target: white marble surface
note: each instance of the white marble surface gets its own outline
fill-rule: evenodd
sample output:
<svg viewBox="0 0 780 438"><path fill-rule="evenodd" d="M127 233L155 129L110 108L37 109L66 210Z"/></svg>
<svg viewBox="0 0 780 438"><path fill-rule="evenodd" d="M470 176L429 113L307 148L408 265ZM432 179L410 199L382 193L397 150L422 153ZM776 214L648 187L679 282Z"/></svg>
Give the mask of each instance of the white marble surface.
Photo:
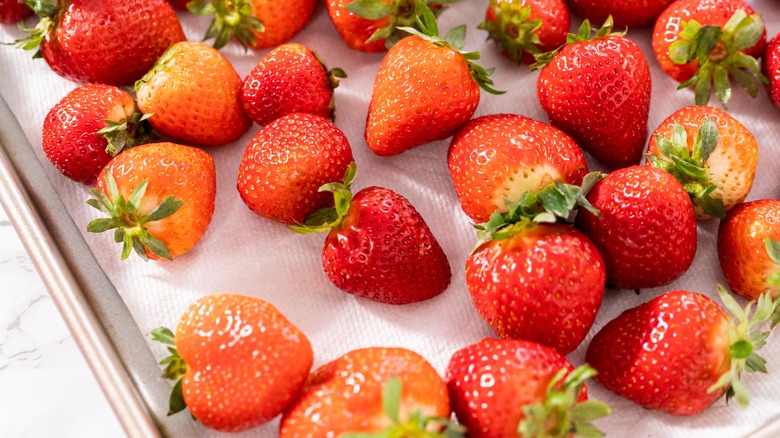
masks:
<svg viewBox="0 0 780 438"><path fill-rule="evenodd" d="M4 211L0 207L0 437L102 437L123 437L124 433L114 414L33 266Z"/></svg>

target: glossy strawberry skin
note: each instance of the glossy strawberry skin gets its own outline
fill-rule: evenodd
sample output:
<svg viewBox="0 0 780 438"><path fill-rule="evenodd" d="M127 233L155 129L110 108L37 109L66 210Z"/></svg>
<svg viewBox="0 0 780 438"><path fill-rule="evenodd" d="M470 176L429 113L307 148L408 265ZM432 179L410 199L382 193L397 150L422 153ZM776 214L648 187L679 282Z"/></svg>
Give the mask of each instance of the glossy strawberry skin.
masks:
<svg viewBox="0 0 780 438"><path fill-rule="evenodd" d="M220 52L209 46L201 43L186 41L175 44L161 57L162 67L159 63L137 88L137 100L140 110L145 114L151 114L149 122L155 130L177 140L202 146L220 146L236 140L248 130L252 122L243 112L239 100L242 81L230 62Z"/></svg>
<svg viewBox="0 0 780 438"><path fill-rule="evenodd" d="M0 0L0 24L11 24L16 23L32 15L33 14L33 10L19 0Z"/></svg>
<svg viewBox="0 0 780 438"><path fill-rule="evenodd" d="M48 112L43 124L42 145L44 153L61 173L74 180L89 185L94 185L99 174L112 157L106 150L108 143L107 138L96 132L108 126L107 119L118 122L131 115L135 110L135 102L130 94L114 86L98 84L87 84L73 90L59 102Z"/></svg>
<svg viewBox="0 0 780 438"><path fill-rule="evenodd" d="M169 4L164 0L111 0L101 1L71 0L59 13L59 20L46 35L40 47L43 57L54 71L61 76L77 82L100 83L119 86L131 85L148 71L171 44L185 40L178 18Z"/></svg>
<svg viewBox="0 0 780 438"><path fill-rule="evenodd" d="M542 25L536 32L541 43L538 48L543 52L547 52L558 48L566 43L566 37L570 29L571 19L569 10L563 0L520 0L523 7L529 7L531 12L527 20L542 19ZM498 23L498 19L493 9L489 4L487 8L485 19L493 22ZM534 55L524 50L522 61L526 64L532 64L535 60ZM511 3L517 0L498 0L496 4Z"/></svg>
<svg viewBox="0 0 780 438"><path fill-rule="evenodd" d="M551 348L526 340L507 340L485 339L455 352L450 361L445 374L452 407L460 423L466 427L470 437L516 437L518 425L525 417L522 408L530 404L543 402L550 382L559 370L566 369L569 374L574 368L562 355ZM577 401L587 401L587 390L584 386Z"/></svg>
<svg viewBox="0 0 780 438"><path fill-rule="evenodd" d="M189 366L182 380L182 392L187 406L194 417L204 426L222 431L240 431L268 422L278 415L294 398L305 382L313 361L312 347L306 336L280 313L273 305L257 298L233 294L219 294L204 297L192 304L182 317L175 334L176 349Z"/></svg>
<svg viewBox="0 0 780 438"><path fill-rule="evenodd" d="M449 137L472 116L479 102L479 87L470 74L467 60L454 49L437 46L416 36L409 36L400 41L390 49L383 60L376 77L369 106L365 136L369 148L378 155L386 156L399 154L413 147Z"/></svg>
<svg viewBox="0 0 780 438"><path fill-rule="evenodd" d="M445 383L432 366L420 355L404 348L391 348L373 347L351 351L336 359L323 365L311 374L299 396L288 408L283 415L280 428L280 438L323 436L336 436L348 432L381 432L390 422L383 411L382 392L390 376L395 376L402 383L400 415L402 422L410 414L419 410L427 416L449 418L451 412Z"/></svg>
<svg viewBox="0 0 780 438"><path fill-rule="evenodd" d="M329 82L327 70L310 49L298 44L286 44L276 48L270 52L258 63L244 80L241 91L241 105L247 116L260 125L265 125L287 114L295 112L306 112L329 118L332 112L333 90Z"/></svg>
<svg viewBox="0 0 780 438"><path fill-rule="evenodd" d="M354 0L327 0L325 4L330 18L339 34L346 44L352 49L367 52L383 52L387 50L384 38L370 43L365 43L376 31L388 25L389 21L388 17L377 19L379 20L369 20L358 16L348 11L345 6ZM392 4L392 0L381 0L388 4Z"/></svg>
<svg viewBox="0 0 780 438"><path fill-rule="evenodd" d="M709 388L730 368L729 344L727 330L729 317L715 302L701 294L685 291L672 291L664 294L640 306L627 310L603 327L593 338L586 353L586 361L598 371L596 379L608 389L648 409L660 410L675 415L693 415L706 409L723 395L725 388L708 392Z"/></svg>
<svg viewBox="0 0 780 438"><path fill-rule="evenodd" d="M772 102L776 107L780 108L780 34L777 34L768 45L765 53L763 57L763 74L771 81L767 86L768 93Z"/></svg>
<svg viewBox="0 0 780 438"><path fill-rule="evenodd" d="M732 291L750 300L756 299L766 291L770 291L774 299L780 296L780 288L769 286L766 281L770 274L777 268L766 252L764 238L770 238L780 242L780 200L765 199L740 204L730 211L720 225L718 233L718 257L722 271Z"/></svg>
<svg viewBox="0 0 780 438"><path fill-rule="evenodd" d="M646 142L651 89L651 79L648 63L638 46L624 37L612 36L589 41L582 41L565 46L540 72L537 82L538 99L553 125L572 136L578 145L610 168L619 168L639 163Z"/></svg>
<svg viewBox="0 0 780 438"><path fill-rule="evenodd" d="M554 127L522 116L509 114L499 114L480 117L469 121L453 136L448 153L448 166L455 190L464 212L475 223L485 223L494 211L507 212L505 200L516 201L527 191L537 192L555 180L579 186L589 170L582 151L568 135Z"/></svg>
<svg viewBox="0 0 780 438"><path fill-rule="evenodd" d="M323 184L341 181L349 165L353 160L351 148L345 135L331 122L319 116L303 113L292 113L274 121L257 132L248 144L239 167L237 188L242 199L251 210L264 217L287 224L301 224L310 213L333 204L332 193L318 191Z"/></svg>
<svg viewBox="0 0 780 438"><path fill-rule="evenodd" d="M655 137L659 135L664 138L671 139L675 123L681 125L686 129L689 151L693 150L696 134L704 119L710 117L718 126L718 144L705 165L711 183L718 187L711 196L722 199L726 212L744 200L752 187L758 161L758 145L755 138L744 125L724 111L710 106L689 106L678 110L661 123L651 136L647 153L661 156ZM695 206L697 218L709 218L710 216L704 213L699 206Z"/></svg>
<svg viewBox="0 0 780 438"><path fill-rule="evenodd" d="M420 214L404 197L388 189L379 187L368 187L360 191L354 196L346 219L329 233L324 244L322 256L323 267L327 275L336 286L349 293L376 301L392 304L404 304L432 298L445 290L450 281L451 271L445 254Z"/></svg>
<svg viewBox="0 0 780 438"><path fill-rule="evenodd" d="M633 166L615 171L597 183L587 195L587 199L600 213L599 218L583 209L579 211L575 224L595 244L605 261L607 272L607 284L626 289L650 288L665 285L679 277L690 267L696 251L697 241L697 230L693 205L683 186L668 172L649 166Z"/></svg>
<svg viewBox="0 0 780 438"><path fill-rule="evenodd" d="M166 196L172 195L185 202L173 215L157 221L147 223L146 227L150 234L162 241L174 259L190 250L203 236L211 220L214 211L216 190L216 178L214 162L206 152L196 148L170 143L153 143L132 148L114 157L105 168L114 176L120 193L125 199L129 199L135 187L145 180L149 180L145 196L138 210L142 215L147 214L160 204ZM100 173L96 187L108 195L104 173ZM161 260L147 249L146 254L150 259Z"/></svg>
<svg viewBox="0 0 780 438"><path fill-rule="evenodd" d="M491 240L480 245L468 258L466 264L466 283L477 311L501 338L522 339L533 341L555 348L562 354L568 354L582 342L593 323L602 301L606 277L605 265L598 251L585 235L568 225L556 224L530 224L524 231L504 240Z"/></svg>
<svg viewBox="0 0 780 438"><path fill-rule="evenodd" d="M749 15L755 14L753 9L741 0L677 0L668 6L657 19L653 30L652 45L653 51L662 69L671 77L679 82L687 81L695 74L698 68L697 59L687 64L679 65L672 62L668 54L670 45L680 39L679 34L682 29L682 22L694 19L703 25L723 26L737 10L742 9ZM744 53L754 57L760 57L766 45L765 30L760 42Z"/></svg>
<svg viewBox="0 0 780 438"><path fill-rule="evenodd" d="M644 26L652 23L673 0L647 0L639 2L632 0L566 0L569 6L575 15L584 19L588 19L595 24L602 24L611 14L615 26L619 28L626 27L632 28Z"/></svg>
<svg viewBox="0 0 780 438"><path fill-rule="evenodd" d="M312 17L316 6L315 0L249 0L252 15L262 23L265 29L261 32L253 31L255 42L252 46L258 49L270 48L280 45L300 32L308 23Z"/></svg>

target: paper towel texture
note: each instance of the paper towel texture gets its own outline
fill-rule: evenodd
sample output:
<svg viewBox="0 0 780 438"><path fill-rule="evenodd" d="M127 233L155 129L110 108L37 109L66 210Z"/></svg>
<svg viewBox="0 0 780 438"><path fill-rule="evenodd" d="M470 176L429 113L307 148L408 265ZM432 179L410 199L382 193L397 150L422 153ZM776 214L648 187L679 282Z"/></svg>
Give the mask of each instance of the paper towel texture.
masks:
<svg viewBox="0 0 780 438"><path fill-rule="evenodd" d="M64 178L47 160L40 148L42 122L48 110L77 85L54 74L43 60L31 60L31 53L0 45L0 92L14 112L75 222L82 225L83 236L124 299L143 333L163 325L174 329L183 310L198 297L219 292L233 292L257 296L274 304L312 340L316 367L352 349L371 346L401 346L420 352L442 373L453 351L494 334L474 310L464 282L464 261L477 240L473 228L461 210L448 175L446 157L449 140L432 143L393 157L378 157L367 149L363 133L373 79L384 54L367 54L349 50L339 37L321 4L307 28L291 40L314 49L329 67L341 67L349 74L336 91L336 123L350 140L359 169L355 189L373 185L385 186L407 197L425 219L448 256L453 270L452 283L442 295L425 302L397 307L354 298L332 286L322 270L320 260L324 235L299 236L282 226L255 215L242 203L235 186L241 154L258 125L233 144L206 149L215 159L218 176L216 210L208 232L194 250L172 263L145 262L133 257L121 263L118 248L109 235L87 235L86 224L98 214L85 204L90 188ZM648 411L591 383L591 397L611 404L614 414L596 423L612 437L742 437L780 415L780 338L774 334L764 352L771 375L752 375L744 378L753 400L745 411L722 400L699 416L680 418ZM498 97L484 93L475 116L497 113L515 113L548 122L536 98L536 73L499 55L494 44L476 26L484 16L487 0L466 0L453 5L439 17L442 34L457 24L468 24L466 50L481 50L483 67L495 67L495 87L508 92ZM705 293L717 300L715 284L725 282L718 266L716 248L718 220L699 222L698 252L690 271L668 287L642 291L640 297L627 290L607 290L600 313L587 339L568 358L576 365L582 364L587 343L599 328L624 310L666 291L684 289ZM780 110L771 105L763 87L755 100L736 90L728 111L751 130L760 144L757 176L748 200L780 197L777 175L780 168ZM677 84L660 70L650 47L651 28L631 30L627 35L641 47L651 67L653 84L649 129L650 133L672 112L693 102L692 90L675 91ZM268 51L245 51L233 42L222 50L243 78ZM764 17L770 38L780 32L780 3L770 0L747 1ZM210 20L179 13L188 39L200 40ZM245 432L239 436L273 437L279 421ZM7 42L22 35L13 25L0 27L0 41ZM165 350L154 344L153 351L161 359ZM201 428L203 437L221 434Z"/></svg>

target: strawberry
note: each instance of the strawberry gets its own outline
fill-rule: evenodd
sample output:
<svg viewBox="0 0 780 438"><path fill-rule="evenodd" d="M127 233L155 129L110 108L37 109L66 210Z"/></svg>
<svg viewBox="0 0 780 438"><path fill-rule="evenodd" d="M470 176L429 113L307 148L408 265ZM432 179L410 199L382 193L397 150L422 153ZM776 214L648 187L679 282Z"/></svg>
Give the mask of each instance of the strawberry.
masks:
<svg viewBox="0 0 780 438"><path fill-rule="evenodd" d="M691 265L697 248L697 230L693 205L683 186L669 173L651 166L633 166L612 172L605 178L597 183L587 195L587 199L600 213L599 217L581 209L576 218L576 226L590 238L599 250L606 264L607 284L626 289L650 288L665 285L682 275Z"/></svg>
<svg viewBox="0 0 780 438"><path fill-rule="evenodd" d="M149 116L149 122L155 130L174 139L203 146L217 146L229 143L239 138L248 130L252 123L241 108L239 100L241 80L231 63L218 51L202 43L185 41L172 45L145 76L135 84L138 105L141 111Z"/></svg>
<svg viewBox="0 0 780 438"><path fill-rule="evenodd" d="M172 6L174 8L180 10L187 10L187 4L192 0L168 0L168 1Z"/></svg>
<svg viewBox="0 0 780 438"><path fill-rule="evenodd" d="M780 283L775 273L780 265L780 259L776 241L780 241L780 200L764 199L738 205L728 213L719 226L717 246L720 265L728 284L732 291L748 299L756 299L765 292L769 291L774 299L780 296Z"/></svg>
<svg viewBox="0 0 780 438"><path fill-rule="evenodd" d="M284 44L271 51L258 63L244 80L240 94L241 105L247 116L260 125L265 125L287 114L295 112L303 112L315 114L327 118L331 117L334 109L333 90L338 86L339 78L347 77L343 70L336 68L329 71L312 51L300 44Z"/></svg>
<svg viewBox="0 0 780 438"><path fill-rule="evenodd" d="M148 141L146 122L138 110L131 95L115 86L97 84L87 84L73 90L48 111L43 124L42 145L44 153L61 173L73 180L94 186L98 175L113 156L119 153L126 147L131 147Z"/></svg>
<svg viewBox="0 0 780 438"><path fill-rule="evenodd" d="M406 27L400 29L413 34L400 41L390 49L384 58L377 73L369 105L365 134L367 144L372 151L383 156L399 154L413 147L449 137L472 116L478 104L480 95L479 88L494 92L488 85L492 83L485 69L468 61L479 57L477 52L464 53L459 51L465 38L465 26L459 26L451 30L443 40L438 38L438 26L432 12L426 6L420 23L422 32Z"/></svg>
<svg viewBox="0 0 780 438"><path fill-rule="evenodd" d="M76 82L100 83L119 86L131 85L148 71L171 44L186 40L174 10L165 0L110 0L96 1L74 0L61 1L51 0L34 1L26 0L42 19L34 29L27 29L31 34L29 38L19 41L18 46L28 49L37 49L55 73Z"/></svg>
<svg viewBox="0 0 780 438"><path fill-rule="evenodd" d="M566 43L566 39L570 26L570 13L563 0L491 0L487 8L485 20L478 25L479 29L486 30L489 34L489 38L495 40L501 52L515 62L529 64L534 63L534 55L556 49Z"/></svg>
<svg viewBox="0 0 780 438"><path fill-rule="evenodd" d="M192 304L183 315L174 333L163 327L151 332L153 339L167 345L171 355L159 362L166 366L164 376L177 382L172 392L169 415L188 408L193 417L205 426L216 430L235 432L251 428L268 422L281 413L302 388L313 362L312 346L306 336L271 304L257 298L235 294L218 294L205 296Z"/></svg>
<svg viewBox="0 0 780 438"><path fill-rule="evenodd" d="M171 260L189 251L203 236L211 220L215 203L216 179L214 162L206 152L196 148L170 143L152 143L132 148L113 158L98 178L97 188L92 190L95 199L90 199L87 203L110 217L97 219L89 223L87 230L91 232L101 232L113 229L116 243L123 242L122 259L127 258L133 249L142 259Z"/></svg>
<svg viewBox="0 0 780 438"><path fill-rule="evenodd" d="M652 46L656 57L663 70L681 85L677 88L695 87L695 101L697 105L707 105L713 86L718 99L725 108L731 96L730 78L734 78L751 96L756 97L760 75L759 64L754 58L762 54L766 43L766 33L761 16L757 14L742 0L679 0L669 5L658 18L653 31Z"/></svg>
<svg viewBox="0 0 780 438"><path fill-rule="evenodd" d="M751 330L768 320L773 310L771 299L766 295L759 299L754 315L750 316L753 301L743 310L723 287L719 285L719 293L726 307L735 317L731 317L713 301L702 294L679 290L666 293L639 306L627 310L603 327L593 338L586 353L586 361L598 371L597 380L608 389L646 408L658 410L675 415L693 415L706 409L727 392L727 398L734 395L741 406L748 404L747 391L739 379L746 370L766 372L765 361L755 351L763 346L769 333Z"/></svg>
<svg viewBox="0 0 780 438"><path fill-rule="evenodd" d="M707 106L690 106L678 110L661 123L652 135L648 148L648 163L669 172L682 183L693 201L697 218L723 217L726 212L743 201L750 191L755 175L758 158L758 146L755 138L741 123L722 110Z"/></svg>
<svg viewBox="0 0 780 438"><path fill-rule="evenodd" d="M774 105L780 108L780 34L777 34L768 45L765 53L763 57L763 73L769 80L767 87L768 93Z"/></svg>
<svg viewBox="0 0 780 438"><path fill-rule="evenodd" d="M579 29L579 34L569 34L569 43L559 50L541 55L532 68L543 67L537 79L537 96L552 124L572 136L579 145L608 167L619 168L639 163L647 135L651 85L649 66L639 47L620 33L611 33L612 26L610 20L591 38L590 23L586 20Z"/></svg>
<svg viewBox="0 0 780 438"><path fill-rule="evenodd" d="M537 192L554 181L558 181L579 186L588 170L582 151L568 135L549 125L522 116L509 114L498 114L474 118L457 131L451 142L448 153L449 170L461 207L470 219L476 223L486 222L495 211L505 213L508 209L506 203L518 201L525 192Z"/></svg>
<svg viewBox="0 0 780 438"><path fill-rule="evenodd" d="M323 184L340 181L353 159L351 148L347 139L340 129L323 117L305 113L292 113L276 120L259 130L248 144L239 167L237 187L242 199L252 211L264 217L287 224L302 223L307 216L316 210L333 205L333 195L318 190Z"/></svg>
<svg viewBox="0 0 780 438"><path fill-rule="evenodd" d="M193 13L206 16L214 15L214 19L208 29L204 40L215 38L214 47L218 49L224 47L233 36L244 48L251 47L259 49L274 47L288 40L300 32L311 19L316 5L315 0L195 0L187 4L188 9Z"/></svg>
<svg viewBox="0 0 780 438"><path fill-rule="evenodd" d="M0 24L9 24L16 23L24 19L33 14L33 10L21 0L0 0Z"/></svg>
<svg viewBox="0 0 780 438"><path fill-rule="evenodd" d="M640 2L632 0L567 0L567 3L575 15L584 19L588 19L592 22L603 22L610 16L613 18L615 27L640 27L652 24L661 13L673 0L644 0Z"/></svg>
<svg viewBox="0 0 780 438"><path fill-rule="evenodd" d="M589 421L610 414L610 408L601 402L589 401L584 381L595 373L587 365L575 369L561 354L550 348L524 340L507 340L485 339L455 352L450 360L445 376L452 406L458 419L472 437L570 437L575 433L581 436L603 436Z"/></svg>
<svg viewBox="0 0 780 438"><path fill-rule="evenodd" d="M407 199L389 189L374 186L361 189L353 198L350 188L356 171L353 163L346 172L343 183L333 183L322 186L320 190L334 192L335 207L316 211L309 216L302 226L292 227L295 232L306 233L328 231L322 254L322 265L329 279L339 288L350 294L389 304L403 304L425 300L438 295L445 290L451 280L451 270L445 254L422 217Z"/></svg>
<svg viewBox="0 0 780 438"><path fill-rule="evenodd" d="M419 354L404 348L371 347L351 351L321 366L310 375L298 398L285 410L280 427L280 438L342 436L354 436L350 432L377 433L382 432L386 436L444 437L437 433L431 433L437 423L446 422L451 413L446 385L433 367Z"/></svg>

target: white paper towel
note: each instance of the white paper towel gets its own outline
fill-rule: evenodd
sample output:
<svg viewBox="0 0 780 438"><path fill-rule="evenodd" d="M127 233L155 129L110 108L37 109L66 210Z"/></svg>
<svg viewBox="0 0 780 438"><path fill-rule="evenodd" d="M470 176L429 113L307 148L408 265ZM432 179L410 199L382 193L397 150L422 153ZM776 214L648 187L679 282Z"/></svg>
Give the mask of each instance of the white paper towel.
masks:
<svg viewBox="0 0 780 438"><path fill-rule="evenodd" d="M111 235L88 235L84 229L97 212L85 204L89 188L64 178L46 159L40 148L42 122L48 110L77 85L55 75L42 60L31 60L31 54L8 46L0 46L0 93L15 113L69 211L105 271L116 286L144 334L161 325L174 329L183 310L198 297L219 292L235 292L260 297L274 304L310 338L315 352L315 367L353 349L371 346L402 346L420 352L442 373L453 351L494 334L473 309L464 281L464 263L477 238L460 208L449 178L446 160L448 140L428 144L395 157L378 157L369 151L362 136L373 79L384 54L366 54L349 50L338 36L321 4L307 28L292 40L314 49L330 68L340 66L349 74L336 91L336 123L350 140L359 169L355 189L373 185L387 186L408 198L421 213L440 242L453 268L453 282L442 295L425 302L397 307L354 298L332 286L321 269L320 256L324 235L300 236L247 210L236 190L237 170L243 150L258 126L231 145L207 149L215 158L218 176L216 210L209 230L193 251L171 263L144 262L134 257L122 263ZM744 379L753 400L745 411L720 401L699 416L680 418L646 410L607 391L595 382L589 385L592 398L603 400L613 406L614 414L596 423L612 437L742 437L780 414L780 337L774 334L765 350L770 376L752 375ZM442 33L464 21L468 26L466 49L482 51L481 65L495 68L495 86L508 92L500 97L484 94L475 116L507 112L547 121L536 98L536 73L512 63L498 54L496 48L476 26L483 18L488 0L465 0L450 7L440 18ZM595 325L582 345L568 357L576 365L582 364L586 346L594 333L618 314L667 290L684 289L705 293L717 300L715 283L725 283L718 266L716 250L717 220L699 223L699 245L695 261L687 273L671 285L635 295L632 291L608 289ZM748 200L780 197L776 176L780 167L780 110L771 106L763 88L756 100L737 90L728 111L751 130L758 140L760 150L757 177ZM651 28L632 30L628 35L642 48L651 66L653 87L649 125L650 133L672 112L694 102L691 90L675 91L677 84L660 70L650 48ZM267 51L244 51L234 42L223 50L243 78ZM780 31L780 3L770 0L748 0L757 12L763 13L770 38ZM208 18L180 14L187 37L198 41L208 25ZM274 437L279 421L245 432L241 436ZM22 36L14 26L0 27L0 41L6 42ZM154 344L155 355L161 359L166 351ZM202 436L221 435L202 428Z"/></svg>

